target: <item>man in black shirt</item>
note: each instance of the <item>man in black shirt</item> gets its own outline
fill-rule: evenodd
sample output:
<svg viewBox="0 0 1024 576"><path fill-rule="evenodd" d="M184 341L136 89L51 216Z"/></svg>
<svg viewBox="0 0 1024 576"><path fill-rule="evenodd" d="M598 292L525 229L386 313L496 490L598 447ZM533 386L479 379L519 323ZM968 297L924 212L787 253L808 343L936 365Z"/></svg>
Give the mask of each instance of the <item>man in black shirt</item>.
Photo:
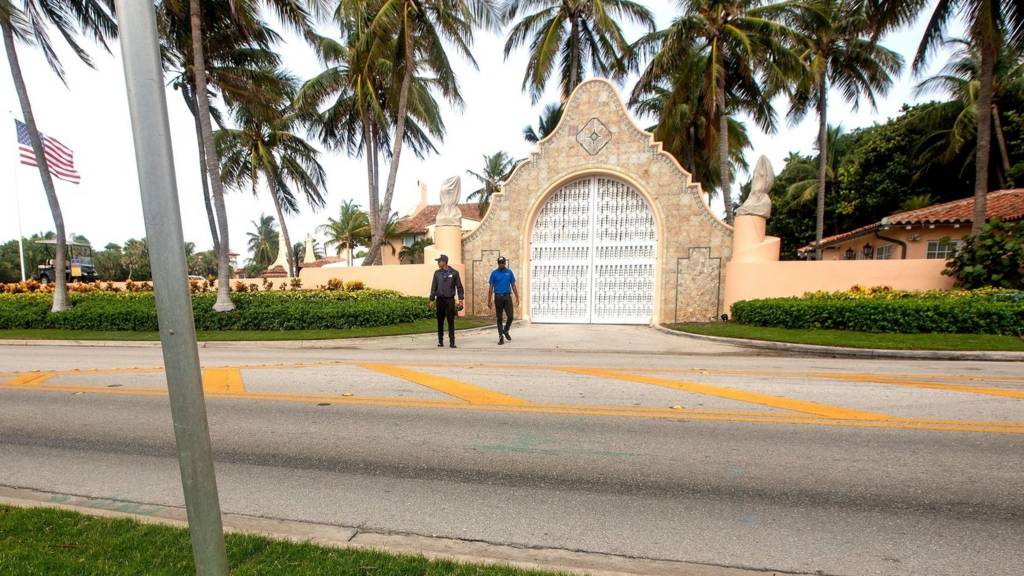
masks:
<svg viewBox="0 0 1024 576"><path fill-rule="evenodd" d="M449 344L450 348L456 348L455 339L455 318L457 310L462 308L464 301L464 290L458 270L448 267L448 258L445 254L436 259L439 269L434 273L429 297L432 306L436 306L438 333L438 347L443 347L444 323L447 318L449 337ZM456 306L456 295L459 300Z"/></svg>

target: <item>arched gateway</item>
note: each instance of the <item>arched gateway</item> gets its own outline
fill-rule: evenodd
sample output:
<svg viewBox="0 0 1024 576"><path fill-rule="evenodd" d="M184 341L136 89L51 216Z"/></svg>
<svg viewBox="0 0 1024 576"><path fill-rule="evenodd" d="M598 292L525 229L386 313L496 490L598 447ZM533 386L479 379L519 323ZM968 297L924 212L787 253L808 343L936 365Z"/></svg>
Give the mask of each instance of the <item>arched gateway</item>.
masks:
<svg viewBox="0 0 1024 576"><path fill-rule="evenodd" d="M650 134L635 126L613 85L603 80L591 80L579 85L566 103L560 124L513 172L500 191L492 196L489 210L477 229L462 238L470 314L486 315L487 280L498 256L505 256L519 280L522 307L516 314L536 322L640 324L711 320L721 313L724 265L731 253L732 229L713 216L699 187Z"/></svg>
<svg viewBox="0 0 1024 576"><path fill-rule="evenodd" d="M565 184L546 199L533 224L529 249L530 316L534 322L650 324L654 312L657 242L656 218L649 204L637 191L625 183L608 177L589 176Z"/></svg>

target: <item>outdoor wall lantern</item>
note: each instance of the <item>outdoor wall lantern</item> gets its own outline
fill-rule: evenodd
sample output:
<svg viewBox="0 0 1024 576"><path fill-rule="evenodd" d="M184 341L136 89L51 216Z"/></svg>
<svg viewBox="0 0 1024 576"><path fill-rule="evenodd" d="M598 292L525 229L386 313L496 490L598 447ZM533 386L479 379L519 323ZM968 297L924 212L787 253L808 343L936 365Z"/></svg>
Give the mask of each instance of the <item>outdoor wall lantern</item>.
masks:
<svg viewBox="0 0 1024 576"><path fill-rule="evenodd" d="M854 260L856 256L855 252L852 248L848 248L845 253L845 259L848 260Z"/></svg>
<svg viewBox="0 0 1024 576"><path fill-rule="evenodd" d="M863 246L862 252L866 260L867 259L872 259L874 252L874 248L869 242Z"/></svg>

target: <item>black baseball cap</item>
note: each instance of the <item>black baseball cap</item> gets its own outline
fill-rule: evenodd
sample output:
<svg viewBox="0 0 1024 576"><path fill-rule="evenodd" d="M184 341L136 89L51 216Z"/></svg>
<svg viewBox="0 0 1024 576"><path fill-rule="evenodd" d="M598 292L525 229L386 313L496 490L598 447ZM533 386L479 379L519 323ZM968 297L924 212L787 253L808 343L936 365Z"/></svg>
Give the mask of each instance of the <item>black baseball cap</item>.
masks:
<svg viewBox="0 0 1024 576"><path fill-rule="evenodd" d="M434 260L437 261L442 261L447 263L449 260L448 256L443 254Z"/></svg>
<svg viewBox="0 0 1024 576"><path fill-rule="evenodd" d="M497 263L506 263L507 259L503 256L499 256L497 259Z"/></svg>

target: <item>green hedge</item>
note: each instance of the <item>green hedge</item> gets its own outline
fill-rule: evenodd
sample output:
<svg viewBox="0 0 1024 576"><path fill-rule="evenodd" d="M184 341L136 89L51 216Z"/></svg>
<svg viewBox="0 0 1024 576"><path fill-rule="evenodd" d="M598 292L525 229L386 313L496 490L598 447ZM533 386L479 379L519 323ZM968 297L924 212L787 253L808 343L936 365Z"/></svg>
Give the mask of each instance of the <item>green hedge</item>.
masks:
<svg viewBox="0 0 1024 576"><path fill-rule="evenodd" d="M967 333L1013 335L1024 335L1024 293L994 292L990 290L978 292L960 291L945 293L893 293L863 296L852 296L848 293L808 295L802 298L777 298L736 302L731 309L733 320L740 323L758 326L789 328L815 328L875 332L910 333Z"/></svg>
<svg viewBox="0 0 1024 576"><path fill-rule="evenodd" d="M351 291L311 291L244 293L232 294L237 310L225 313L212 312L216 296L213 292L192 295L194 319L197 330L302 330L384 326L432 317L425 298L406 297L390 291L366 290ZM50 294L0 294L0 329L23 328L54 328L80 330L156 331L158 326L153 292L125 293L92 292L69 294L71 309L59 314L50 314L51 298Z"/></svg>

